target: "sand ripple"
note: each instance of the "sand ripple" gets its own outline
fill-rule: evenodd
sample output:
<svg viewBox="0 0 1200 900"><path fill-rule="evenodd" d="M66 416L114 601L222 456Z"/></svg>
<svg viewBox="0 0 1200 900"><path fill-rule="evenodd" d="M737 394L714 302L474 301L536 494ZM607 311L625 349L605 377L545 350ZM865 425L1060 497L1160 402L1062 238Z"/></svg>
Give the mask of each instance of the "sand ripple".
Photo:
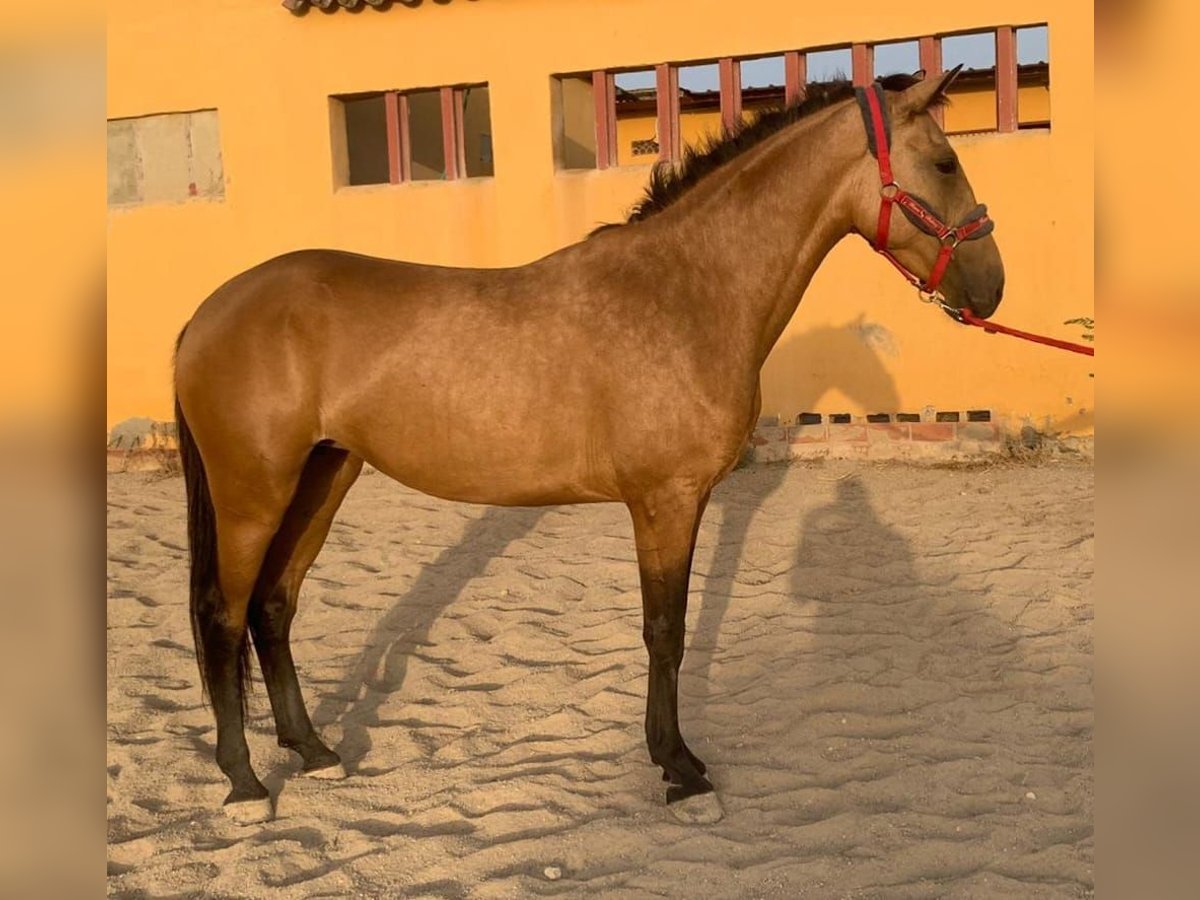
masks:
<svg viewBox="0 0 1200 900"><path fill-rule="evenodd" d="M345 758L350 777L341 783L295 778L297 761L276 746L265 691L256 684L248 737L258 773L277 796L277 821L243 829L219 812L226 785L212 760L216 732L200 697L186 616L183 483L137 475L110 476L108 551L108 887L113 896L328 897L340 896L515 897L546 895L886 898L1089 897L1093 881L1092 673L1093 479L1092 470L1064 465L967 471L860 467L832 464L741 469L717 490L700 533L681 692L683 733L710 766L726 812L719 825L680 825L661 805L663 786L645 754L641 724L646 671L631 526L620 505L508 510L441 504L372 473L359 479L306 586L292 642L313 720Z"/></svg>

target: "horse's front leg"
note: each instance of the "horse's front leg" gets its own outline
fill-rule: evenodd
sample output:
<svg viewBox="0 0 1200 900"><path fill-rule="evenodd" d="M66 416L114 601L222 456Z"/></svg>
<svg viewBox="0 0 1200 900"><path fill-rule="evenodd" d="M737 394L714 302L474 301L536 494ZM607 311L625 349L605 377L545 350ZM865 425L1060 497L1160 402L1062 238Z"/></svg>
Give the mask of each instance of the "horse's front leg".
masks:
<svg viewBox="0 0 1200 900"><path fill-rule="evenodd" d="M664 779L670 782L666 799L676 818L693 823L710 823L721 819L722 811L710 781L705 777L705 766L687 747L679 730L678 707L678 674L683 654L689 576L697 531L708 497L709 487L683 481L658 487L629 503L633 520L642 591L644 620L643 633L649 656L649 679L645 725L648 748L652 760L664 770Z"/></svg>

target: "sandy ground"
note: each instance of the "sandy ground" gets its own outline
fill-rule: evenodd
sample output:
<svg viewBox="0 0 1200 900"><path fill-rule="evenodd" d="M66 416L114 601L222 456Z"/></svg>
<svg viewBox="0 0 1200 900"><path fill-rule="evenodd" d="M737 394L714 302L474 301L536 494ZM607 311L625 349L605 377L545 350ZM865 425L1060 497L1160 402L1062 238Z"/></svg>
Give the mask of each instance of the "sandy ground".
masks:
<svg viewBox="0 0 1200 900"><path fill-rule="evenodd" d="M114 896L326 897L343 896L518 897L549 895L866 898L1090 897L1093 883L1092 666L1093 472L1074 464L955 470L826 463L740 469L718 488L699 536L680 700L684 735L709 767L727 813L718 825L684 827L665 810L658 770L649 764L641 725L646 673L631 525L621 505L501 510L438 502L372 473L358 480L306 585L293 635L294 653L315 723L346 759L350 777L340 783L294 778L298 760L277 746L264 689L256 682L248 737L258 772L277 799L277 821L247 828L232 824L218 808L227 786L212 760L215 731L199 692L186 612L183 486L179 478L111 475L108 484L108 890Z"/></svg>

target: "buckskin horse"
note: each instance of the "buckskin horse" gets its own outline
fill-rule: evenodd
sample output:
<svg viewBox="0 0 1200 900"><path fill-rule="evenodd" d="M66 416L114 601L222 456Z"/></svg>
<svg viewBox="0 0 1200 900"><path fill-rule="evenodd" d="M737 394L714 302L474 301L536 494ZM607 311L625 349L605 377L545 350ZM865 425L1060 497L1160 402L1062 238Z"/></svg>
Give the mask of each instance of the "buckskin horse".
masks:
<svg viewBox="0 0 1200 900"><path fill-rule="evenodd" d="M602 226L586 239L524 266L497 269L438 267L325 250L291 252L237 275L203 301L176 345L176 415L187 494L191 617L200 674L217 723L216 762L232 784L223 808L238 823L265 821L273 815L268 790L254 774L243 730L251 635L282 744L299 754L306 775L344 776L340 758L318 736L306 711L290 650L289 633L303 579L321 548L339 506L366 462L405 485L440 498L482 504L531 506L594 502L624 502L632 515L650 667L645 726L650 759L663 769L668 805L683 822L713 822L723 814L704 764L685 744L677 717L677 676L683 654L688 583L697 529L712 489L734 466L760 414L760 370L823 258L845 235L860 233L949 314L992 315L1003 292L1003 267L986 214L929 109L944 100L957 69L936 78L896 74L859 89L843 81L809 86L804 100L714 137L675 166L656 166L644 196L623 224Z"/></svg>

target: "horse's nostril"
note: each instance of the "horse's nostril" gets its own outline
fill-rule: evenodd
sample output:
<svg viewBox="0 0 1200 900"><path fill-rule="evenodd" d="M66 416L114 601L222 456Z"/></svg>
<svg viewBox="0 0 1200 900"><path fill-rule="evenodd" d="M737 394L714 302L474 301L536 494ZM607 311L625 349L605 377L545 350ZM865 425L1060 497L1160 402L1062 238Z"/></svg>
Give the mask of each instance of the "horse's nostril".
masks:
<svg viewBox="0 0 1200 900"><path fill-rule="evenodd" d="M994 303L997 304L1001 301L1004 289L1004 279L1001 278L995 289L994 296Z"/></svg>

